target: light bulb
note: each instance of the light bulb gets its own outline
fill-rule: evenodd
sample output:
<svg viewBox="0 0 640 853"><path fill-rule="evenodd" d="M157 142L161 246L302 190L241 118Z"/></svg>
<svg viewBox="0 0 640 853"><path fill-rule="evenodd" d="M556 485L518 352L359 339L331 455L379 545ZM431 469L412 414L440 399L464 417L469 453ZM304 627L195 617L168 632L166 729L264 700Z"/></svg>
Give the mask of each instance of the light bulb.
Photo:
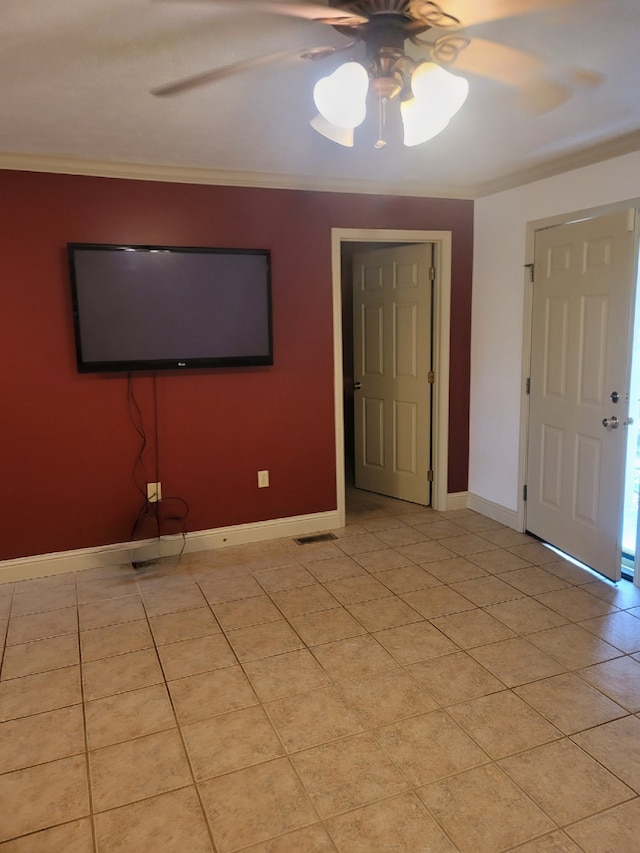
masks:
<svg viewBox="0 0 640 853"><path fill-rule="evenodd" d="M416 145L431 139L446 128L452 116L456 114L467 98L469 87L467 80L454 75L434 63L424 62L418 65L411 78L411 86L414 98L402 103L401 107L404 129L404 144L408 146Z"/></svg>
<svg viewBox="0 0 640 853"><path fill-rule="evenodd" d="M401 103L401 111L404 133L404 145L410 147L428 141L443 131L449 123L449 116L435 113L430 114L429 105L415 98Z"/></svg>
<svg viewBox="0 0 640 853"><path fill-rule="evenodd" d="M322 117L332 124L340 128L354 128L362 124L366 115L366 100L369 84L368 74L363 66L356 62L349 62L342 65L330 75L318 81L313 89L314 101Z"/></svg>
<svg viewBox="0 0 640 853"><path fill-rule="evenodd" d="M354 128L342 128L330 123L322 115L318 114L309 123L316 131L330 140L346 147L354 147Z"/></svg>
<svg viewBox="0 0 640 853"><path fill-rule="evenodd" d="M466 79L454 75L435 63L423 62L416 67L411 79L411 86L414 97L419 100L429 103L429 108L441 115L445 114L450 118L457 113L464 103L468 95L469 85Z"/></svg>

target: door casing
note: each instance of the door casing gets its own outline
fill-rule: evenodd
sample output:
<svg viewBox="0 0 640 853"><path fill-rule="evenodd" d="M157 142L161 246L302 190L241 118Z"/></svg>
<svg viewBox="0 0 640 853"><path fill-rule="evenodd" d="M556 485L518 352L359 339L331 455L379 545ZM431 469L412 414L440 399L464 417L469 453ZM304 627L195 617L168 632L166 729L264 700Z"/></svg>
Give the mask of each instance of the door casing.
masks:
<svg viewBox="0 0 640 853"><path fill-rule="evenodd" d="M336 458L336 491L338 515L344 521L345 515L344 434L343 390L343 353L341 279L341 243L346 242L397 243L434 243L435 252L436 280L433 319L434 368L435 376L432 416L433 424L433 458L434 486L432 494L432 504L434 509L443 511L448 509L448 451L450 335L452 233L448 231L430 231L332 228L331 236L333 301L334 361L334 402Z"/></svg>

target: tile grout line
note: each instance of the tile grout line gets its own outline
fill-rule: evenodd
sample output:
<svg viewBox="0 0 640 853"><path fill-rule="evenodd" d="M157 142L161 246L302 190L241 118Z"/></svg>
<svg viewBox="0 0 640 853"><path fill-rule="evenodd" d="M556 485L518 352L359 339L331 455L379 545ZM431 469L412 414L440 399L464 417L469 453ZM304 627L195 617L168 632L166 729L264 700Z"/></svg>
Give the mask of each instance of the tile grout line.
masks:
<svg viewBox="0 0 640 853"><path fill-rule="evenodd" d="M191 775L197 791L198 789L198 784L195 779L195 773L193 768L188 750L186 748L186 743L182 731L182 726L178 720L176 707L170 690L168 688L167 678L162 665L162 662L159 656L158 647L155 636L151 627L149 614L145 605L141 589L138 589L138 594L141 600L144 609L147 627L150 632L154 645L155 654L164 680L164 688L167 694L173 710L174 719L179 730L183 749L187 759L191 771ZM326 670L321 661L316 658L312 650L315 646L310 646L300 635L290 621L290 619L295 617L287 617L276 602L272 597L273 593L262 587L265 595L281 614L283 622L287 624L299 639L303 645L303 649L311 653L324 672L325 672L330 681L330 685L339 690L339 686L340 682L346 680L343 678L338 678L329 671ZM390 654L394 662L394 668L396 667L407 674L417 685L429 695L424 686L417 682L412 673L407 670L407 666L400 662L396 657L377 641L374 635L375 631L368 630L357 617L351 614L353 618L362 625L366 633L365 636L371 637L389 654ZM92 817L94 813L91 803L91 785L88 761L89 756L88 741L88 735L86 723L86 717L84 689L84 682L81 676L81 684L83 711L85 745L87 765L87 774L89 785L89 792L91 813ZM386 752L375 736L375 730L378 728L382 728L382 726L375 727L366 727L363 734L370 734L394 766L402 776L403 778L407 778L405 774L391 757ZM615 774L604 765L592 756L582 747L578 744L575 744L572 739L572 735L565 735L562 731L560 737L556 740L560 741L564 739L572 743L579 748L581 752L596 762L614 776L621 781L620 777ZM273 723L265 707L265 701L258 697L258 702L264 713L266 714L275 733L285 750L285 755L288 759L291 754L296 754L295 752L291 753L287 751L281 736L278 730ZM447 706L443 706L435 700L433 700L437 706L438 710L444 711L445 715L449 719L469 737L473 741L482 749L480 745L471 733L466 732L466 730L460 726L447 710ZM245 669L243 662L239 660L238 656L233 646L231 648L235 659L237 660L242 672L243 672L251 685L252 681ZM215 613L212 606L204 593L204 590L199 585L196 579L195 583L202 593L207 606L212 613L215 620ZM413 624L418 624L422 622L430 625L434 628L439 631L438 625L433 625L431 621L418 613L421 618L417 623L410 623ZM78 623L78 640L80 660L80 671L82 674L82 665L83 661L80 640L80 629ZM200 799L200 805L205 817L210 836L211 838L211 830L202 801ZM507 691L514 696L514 688L520 685L514 685L514 687L510 687L508 685L504 685L504 691L499 692L505 692ZM561 664L565 673L579 674L576 670L572 670L563 664ZM325 584L319 581L316 577L313 585L317 584L328 592L330 593ZM233 628L225 629L220 626L222 634L228 642L227 632L234 630ZM628 653L622 652L618 658L614 658L614 660L618 660L623 657L630 658L632 657L632 653ZM346 697L343 698L356 714L359 717L358 711ZM306 787L300 778L293 763L289 761L290 765L293 766L296 773L303 788L306 793ZM483 610L483 608L471 602L472 606L468 612L472 612L472 610ZM345 556L357 562L357 554L349 554L345 552ZM349 609L349 605L339 602L340 608L350 613ZM98 845L95 838L95 830L93 816L91 820L92 826L92 830L94 833L94 846ZM390 590L391 594L394 598L402 601L402 596ZM628 711L623 717L617 719L624 719L634 716L633 712ZM497 766L497 760L493 760L488 756L489 760L484 764L493 764ZM585 682L591 687L606 696L608 695L598 688L596 688L588 682ZM76 601L76 617L79 622L79 603ZM526 640L529 634L522 634L518 633L518 637ZM325 742L327 743L331 743L344 738L333 738ZM509 757L520 754L528 750L524 748L521 752L515 753L510 753ZM365 568L368 576L374 576L376 574ZM539 678L533 680L536 681L545 680L549 676L542 676ZM468 650L465 648L457 647L463 653L468 654ZM526 597L528 599L537 600L531 595L526 594L522 597ZM571 583L569 588L579 588L580 585ZM523 701L537 713L540 714L536 709L524 700ZM394 547L384 544L384 548L379 549L384 550L388 548L392 548ZM600 727L599 726L590 726L584 731ZM572 625L577 624L572 618L568 624ZM376 803L390 798L385 797L375 801ZM450 778L460 774L452 774L443 778ZM411 791L415 794L416 786L411 787ZM8 633L9 619L7 621L7 627L5 635ZM358 806L350 811L356 811L362 807ZM255 572L251 571L250 576L255 578ZM532 568L541 568L543 567L538 567L531 563ZM637 795L630 797L631 800L637 798ZM514 781L513 783L521 790L519 785ZM609 809L603 809L597 813L601 813ZM497 548L494 550L509 550L507 549ZM277 656L278 652L273 655L268 656L270 657ZM615 609L618 612L625 608ZM611 701L615 701L613 697L609 697ZM529 799L528 795L523 791L524 795ZM317 812L315 806L312 801L313 808ZM490 576L495 576L495 573L490 573ZM443 584L446 586L452 586L452 584ZM260 583L259 577L255 579ZM343 737L350 737L353 735L347 735ZM592 664L589 666L594 666L599 664ZM321 820L322 825L324 826L324 822ZM315 611L320 613L325 611ZM326 643L322 643L321 645L326 645ZM606 725L606 723L602 723L601 725ZM304 690L305 693L310 691ZM429 570L425 568L425 572ZM454 642L456 647L458 644ZM3 647L3 655L4 653L4 645ZM581 667L583 669L589 667ZM301 752L305 750L297 750ZM417 786L421 788L425 786ZM538 808L543 809L539 805ZM193 573L190 574L193 578ZM530 632L533 633L540 633L538 632ZM215 720L215 717L210 718ZM361 553L367 553L366 551ZM490 604L485 606L491 606ZM433 618L439 618L438 616ZM384 628L379 630L385 630ZM6 641L6 635L5 637L5 643ZM531 681L526 683L532 683ZM523 697L517 697L521 699ZM405 716L403 719L407 719ZM229 772L235 772L234 770ZM308 792L306 796L309 796ZM535 803L536 803L532 800L530 801ZM274 838L279 836L273 836ZM152 798L150 797L146 799ZM436 821L438 823L437 818Z"/></svg>
<svg viewBox="0 0 640 853"><path fill-rule="evenodd" d="M211 845L212 853L217 853L218 849L214 839L212 829L202 798L192 761L177 713L174 701L168 686L168 680L160 656L155 636L139 582L138 589L148 628L154 644L154 650L163 678L163 687L171 706L174 719L184 755L191 776L194 792L198 802L203 821L206 827ZM151 799L156 795L152 795L147 799ZM212 613L214 620L216 615ZM182 790L179 788L171 790Z"/></svg>
<svg viewBox="0 0 640 853"><path fill-rule="evenodd" d="M81 637L80 618L80 606L77 583L77 572L75 580L77 623L78 663L83 726L84 744L84 752L86 776L89 813L89 819L94 853L98 853L97 834L94 817L93 788L90 761L85 693L83 665L83 657Z"/></svg>

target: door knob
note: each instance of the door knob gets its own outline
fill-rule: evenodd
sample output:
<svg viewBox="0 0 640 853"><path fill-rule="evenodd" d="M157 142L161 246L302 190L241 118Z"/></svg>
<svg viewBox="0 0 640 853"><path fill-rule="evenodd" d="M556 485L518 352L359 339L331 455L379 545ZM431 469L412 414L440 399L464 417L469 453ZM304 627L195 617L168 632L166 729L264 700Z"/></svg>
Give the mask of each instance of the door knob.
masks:
<svg viewBox="0 0 640 853"><path fill-rule="evenodd" d="M610 397L613 403L618 403L620 398L619 392L615 391L611 392Z"/></svg>
<svg viewBox="0 0 640 853"><path fill-rule="evenodd" d="M602 423L605 428L617 429L619 424L618 418L615 415L610 418L604 418Z"/></svg>
<svg viewBox="0 0 640 853"><path fill-rule="evenodd" d="M353 385L354 390L361 390L362 386L360 381L355 381Z"/></svg>

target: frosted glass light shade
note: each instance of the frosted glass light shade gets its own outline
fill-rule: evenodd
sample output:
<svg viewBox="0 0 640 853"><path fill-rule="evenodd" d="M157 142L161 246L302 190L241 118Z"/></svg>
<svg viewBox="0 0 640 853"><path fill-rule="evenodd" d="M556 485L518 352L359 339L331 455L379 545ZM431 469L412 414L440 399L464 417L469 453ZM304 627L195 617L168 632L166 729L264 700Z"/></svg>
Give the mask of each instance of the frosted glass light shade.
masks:
<svg viewBox="0 0 640 853"><path fill-rule="evenodd" d="M402 103L401 107L404 129L404 142L408 147L427 141L445 129L451 117L457 113L464 103L468 95L469 85L465 79L454 75L434 63L424 62L417 67L412 76L411 85L414 98Z"/></svg>
<svg viewBox="0 0 640 853"><path fill-rule="evenodd" d="M325 119L322 115L318 114L309 123L316 131L330 140L346 147L354 147L354 128L342 128L332 124Z"/></svg>
<svg viewBox="0 0 640 853"><path fill-rule="evenodd" d="M414 98L401 103L401 111L404 134L404 145L410 147L428 141L443 131L449 123L449 117L445 115L431 114L427 103Z"/></svg>
<svg viewBox="0 0 640 853"><path fill-rule="evenodd" d="M430 108L440 114L445 114L450 118L457 113L464 103L468 95L469 85L467 80L452 74L437 64L429 62L422 62L416 68L411 79L411 86L414 97L419 100L424 101L428 100Z"/></svg>
<svg viewBox="0 0 640 853"><path fill-rule="evenodd" d="M330 75L318 81L314 88L314 102L321 116L331 124L341 128L354 128L362 124L366 115L366 100L369 84L369 78L365 68L358 62L349 62L342 65Z"/></svg>

